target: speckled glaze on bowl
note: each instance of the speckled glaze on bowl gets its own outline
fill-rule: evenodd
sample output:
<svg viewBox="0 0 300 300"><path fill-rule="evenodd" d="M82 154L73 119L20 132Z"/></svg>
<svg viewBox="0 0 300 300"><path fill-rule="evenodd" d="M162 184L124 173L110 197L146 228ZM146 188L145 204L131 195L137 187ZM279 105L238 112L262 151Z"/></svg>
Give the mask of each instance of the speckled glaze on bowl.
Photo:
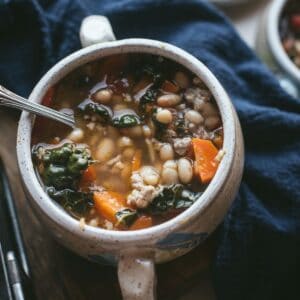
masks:
<svg viewBox="0 0 300 300"><path fill-rule="evenodd" d="M72 54L55 65L51 70L46 73L36 86L30 96L28 101L40 102L48 88L54 85L67 74L85 63L113 54L138 52L154 54L169 58L186 67L203 80L210 90L215 98L221 114L224 128L224 149L226 153L218 168L216 175L203 194L195 204L176 217L162 224L146 229L135 231L113 231L87 226L83 229L79 227L79 222L66 213L59 205L50 199L37 179L31 157L31 134L35 116L23 111L19 124L17 140L17 151L19 167L26 191L31 204L37 216L60 243L82 256L96 262L119 263L119 277L125 272L127 277L144 274L147 278L145 280L149 286L144 285L144 289L153 289L154 281L150 282L148 278L153 278L154 271L153 262L160 263L171 260L186 253L205 240L207 236L213 232L216 227L223 219L235 196L241 180L243 167L244 155L243 140L240 125L235 111L228 96L219 82L203 63L183 50L169 44L157 41L144 39L128 39L92 45ZM125 299L132 299L137 295L142 299L154 299L149 296L142 298L145 292L139 290L133 295L129 296ZM123 283L121 277L120 281L124 296ZM131 265L131 274L126 268ZM129 258L133 260L132 264L128 263Z"/></svg>

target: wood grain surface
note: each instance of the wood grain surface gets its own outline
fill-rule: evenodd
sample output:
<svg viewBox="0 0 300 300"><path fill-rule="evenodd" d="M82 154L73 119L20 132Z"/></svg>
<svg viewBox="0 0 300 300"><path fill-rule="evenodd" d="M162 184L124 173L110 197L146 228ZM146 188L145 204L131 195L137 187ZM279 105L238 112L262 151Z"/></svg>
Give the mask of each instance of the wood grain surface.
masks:
<svg viewBox="0 0 300 300"><path fill-rule="evenodd" d="M20 115L12 110L0 107L0 154L6 166L15 201L27 252L33 276L35 293L38 299L49 300L58 300L121 299L119 287L115 268L93 264L75 255L58 244L51 237L47 231L40 223L33 213L24 195L17 165L15 146L18 119ZM211 275L210 268L215 245L214 238L210 238L207 242L188 254L170 263L157 266L158 280L158 299L178 299L193 287L204 281L210 282Z"/></svg>

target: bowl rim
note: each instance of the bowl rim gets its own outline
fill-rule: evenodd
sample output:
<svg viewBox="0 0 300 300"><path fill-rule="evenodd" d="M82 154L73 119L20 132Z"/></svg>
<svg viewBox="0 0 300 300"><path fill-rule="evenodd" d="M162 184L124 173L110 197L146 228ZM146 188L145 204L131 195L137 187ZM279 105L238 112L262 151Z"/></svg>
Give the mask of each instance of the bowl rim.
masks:
<svg viewBox="0 0 300 300"><path fill-rule="evenodd" d="M116 241L120 243L133 242L142 242L148 244L152 240L160 239L170 233L182 230L201 215L211 204L223 188L229 175L233 164L236 147L236 140L237 136L235 120L235 112L228 95L218 80L206 66L196 58L182 49L168 43L147 39L127 39L93 45L74 52L57 63L42 77L33 90L28 101L40 102L49 87L55 84L68 73L86 63L109 55L121 53L150 53L166 57L184 66L202 79L212 93L217 103L222 118L224 134L223 148L226 154L223 158L213 179L198 200L189 208L175 217L161 224L148 228L135 231L114 231L86 225L83 231L79 225L79 221L70 216L67 212L47 195L39 182L35 173L31 157L31 136L34 120L34 116L26 112L22 112L19 124L17 138L17 155L19 168L24 185L39 209L56 224L83 238L99 239L107 242Z"/></svg>
<svg viewBox="0 0 300 300"><path fill-rule="evenodd" d="M278 0L273 2L270 8L269 13L267 25L267 41L269 45L271 51L274 57L281 67L294 81L300 82L300 70L292 61L287 54L282 45L279 33L279 23L281 16L282 12L286 5L289 0Z"/></svg>

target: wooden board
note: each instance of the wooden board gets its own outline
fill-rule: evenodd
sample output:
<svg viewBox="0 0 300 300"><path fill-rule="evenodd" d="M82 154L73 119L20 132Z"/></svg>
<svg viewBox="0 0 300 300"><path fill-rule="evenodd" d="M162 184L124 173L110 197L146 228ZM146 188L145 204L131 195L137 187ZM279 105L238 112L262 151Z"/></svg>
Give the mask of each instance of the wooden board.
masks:
<svg viewBox="0 0 300 300"><path fill-rule="evenodd" d="M34 281L34 287L37 299L50 300L58 300L121 299L117 276L115 268L93 264L79 257L62 247L53 240L46 230L39 222L31 210L24 195L17 166L15 146L18 114L8 109L0 107L0 154L6 166L14 196L20 221ZM207 242L183 257L169 263L157 266L158 280L158 299L177 299L188 290L204 281L210 280L210 266L215 246L214 238L210 238Z"/></svg>

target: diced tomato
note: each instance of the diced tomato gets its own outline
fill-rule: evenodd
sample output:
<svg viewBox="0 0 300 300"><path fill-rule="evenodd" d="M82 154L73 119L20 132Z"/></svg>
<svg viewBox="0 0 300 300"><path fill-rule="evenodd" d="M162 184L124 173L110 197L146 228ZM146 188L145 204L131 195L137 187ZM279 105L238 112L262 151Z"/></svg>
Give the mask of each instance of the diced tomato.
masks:
<svg viewBox="0 0 300 300"><path fill-rule="evenodd" d="M135 230L147 228L152 226L153 224L153 222L152 217L148 216L140 216L131 226L129 229L131 230Z"/></svg>
<svg viewBox="0 0 300 300"><path fill-rule="evenodd" d="M80 183L80 187L84 187L88 185L96 180L96 171L94 166L92 165L90 165L84 172L81 179Z"/></svg>
<svg viewBox="0 0 300 300"><path fill-rule="evenodd" d="M43 105L49 107L51 106L54 93L55 90L54 87L50 87L44 96L41 103Z"/></svg>
<svg viewBox="0 0 300 300"><path fill-rule="evenodd" d="M292 14L290 21L292 26L294 30L299 31L300 31L300 14L294 14L293 16Z"/></svg>

